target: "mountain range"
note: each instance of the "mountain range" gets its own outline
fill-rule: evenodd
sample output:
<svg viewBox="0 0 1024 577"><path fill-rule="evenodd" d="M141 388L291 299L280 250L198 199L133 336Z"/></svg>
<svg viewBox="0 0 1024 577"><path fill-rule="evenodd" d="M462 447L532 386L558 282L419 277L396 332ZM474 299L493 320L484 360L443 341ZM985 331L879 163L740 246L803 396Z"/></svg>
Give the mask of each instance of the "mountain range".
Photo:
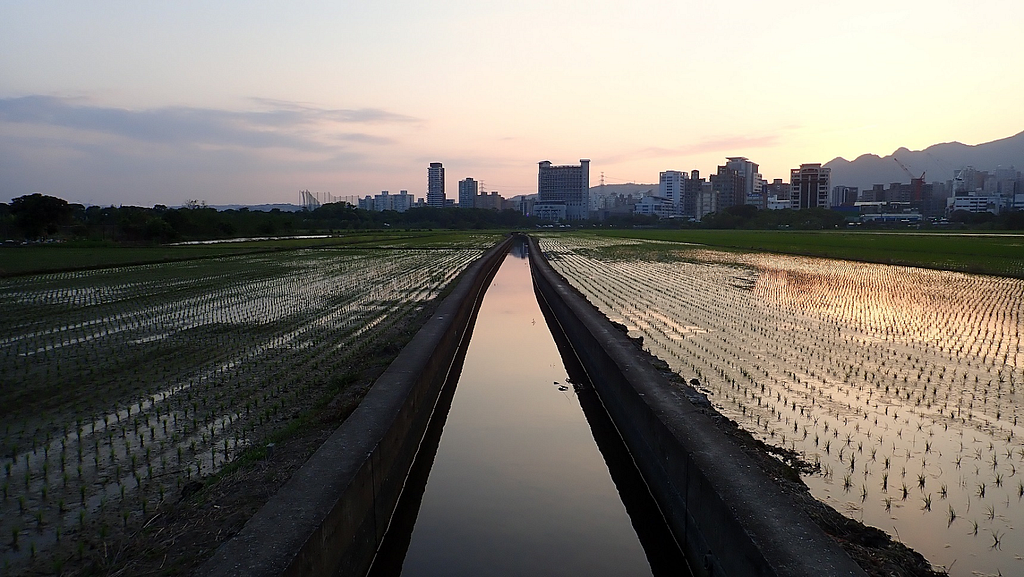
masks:
<svg viewBox="0 0 1024 577"><path fill-rule="evenodd" d="M910 177L894 159L905 165L916 178L925 173L925 182L944 182L953 178L955 170L970 166L983 171L1014 167L1018 170L1024 169L1024 131L1010 137L976 145L966 145L959 142L952 142L933 145L923 150L913 151L903 147L884 157L873 154L863 154L851 162L839 156L823 165L832 169L832 185L857 186L862 190L871 188L873 184L887 184L895 182L910 183Z"/></svg>
<svg viewBox="0 0 1024 577"><path fill-rule="evenodd" d="M592 186L588 189L590 194L599 196L606 195L633 195L635 199L645 195L654 195L659 193L659 183L650 184L636 183L624 183L622 184L611 184Z"/></svg>

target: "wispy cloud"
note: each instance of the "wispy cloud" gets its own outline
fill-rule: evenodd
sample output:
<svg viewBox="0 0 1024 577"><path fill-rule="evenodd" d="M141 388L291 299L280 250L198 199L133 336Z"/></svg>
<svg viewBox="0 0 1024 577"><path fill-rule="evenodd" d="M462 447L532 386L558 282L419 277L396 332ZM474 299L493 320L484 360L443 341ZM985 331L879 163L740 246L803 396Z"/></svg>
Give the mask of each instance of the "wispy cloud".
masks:
<svg viewBox="0 0 1024 577"><path fill-rule="evenodd" d="M393 151L404 146L402 133L417 129L421 120L380 109L363 108L341 109L272 100L252 100L245 111L195 107L163 107L147 109L128 109L96 104L88 100L36 95L14 98L0 98L0 194L0 198L11 198L38 190L79 201L99 203L172 203L190 195L207 195L208 199L274 198L286 190L321 186L325 190L364 178L368 167L377 167L378 172L393 174L401 172L401 166L396 166Z"/></svg>
<svg viewBox="0 0 1024 577"><path fill-rule="evenodd" d="M332 135L333 139L344 142L351 142L378 145L383 145L396 143L394 139L386 137L363 133L341 133Z"/></svg>
<svg viewBox="0 0 1024 577"><path fill-rule="evenodd" d="M286 148L305 151L320 149L346 142L369 144L389 144L392 139L360 131L344 131L342 126L356 124L413 123L416 119L378 109L329 109L279 101L259 100L260 110L237 111L190 107L171 107L137 110L92 105L75 100L37 95L17 98L0 99L0 122L41 125L117 136L137 141L174 145L207 145L252 148Z"/></svg>
<svg viewBox="0 0 1024 577"><path fill-rule="evenodd" d="M727 152L732 153L748 149L770 148L780 144L780 134L772 134L770 135L746 136L733 136L700 140L695 142L675 147L650 147L609 157L599 158L600 163L613 164L641 159L694 156L717 152Z"/></svg>
<svg viewBox="0 0 1024 577"><path fill-rule="evenodd" d="M399 114L380 109L372 108L344 109L325 109L310 104L262 98L252 98L251 101L266 108L280 113L291 112L306 116L330 120L345 123L364 123L368 124L389 123L413 123L420 122L417 118Z"/></svg>

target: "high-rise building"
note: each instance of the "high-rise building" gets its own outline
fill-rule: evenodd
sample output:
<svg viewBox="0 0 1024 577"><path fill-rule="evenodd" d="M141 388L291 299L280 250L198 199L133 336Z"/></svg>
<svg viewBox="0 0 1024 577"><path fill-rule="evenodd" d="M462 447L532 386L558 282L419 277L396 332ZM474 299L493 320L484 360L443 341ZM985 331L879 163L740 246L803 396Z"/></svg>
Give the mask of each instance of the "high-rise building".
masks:
<svg viewBox="0 0 1024 577"><path fill-rule="evenodd" d="M561 210L558 205L564 206L564 218L568 220L584 220L589 218L589 159L581 159L580 165L554 165L549 161L543 161L539 162L538 183L538 201L535 205L535 211L547 214L561 214Z"/></svg>
<svg viewBox="0 0 1024 577"><path fill-rule="evenodd" d="M499 211L505 209L505 199L496 191L492 191L488 193L485 192L478 195L475 200L474 208Z"/></svg>
<svg viewBox="0 0 1024 577"><path fill-rule="evenodd" d="M698 202L704 182L700 177L698 169L690 172L669 170L659 173L659 189L658 196L669 199L672 204L672 215L694 218L699 218Z"/></svg>
<svg viewBox="0 0 1024 577"><path fill-rule="evenodd" d="M790 188L790 196L791 208L795 210L810 208L829 208L831 187L831 169L823 166L819 163L801 164L800 168L791 169Z"/></svg>
<svg viewBox="0 0 1024 577"><path fill-rule="evenodd" d="M682 214L683 197L685 189L685 181L688 176L685 172L673 170L669 170L659 173L659 189L658 196L670 200L672 207L672 214Z"/></svg>
<svg viewBox="0 0 1024 577"><path fill-rule="evenodd" d="M743 187L743 203L737 202L737 204L754 204L763 209L764 205L761 184L762 176L758 171L759 165L751 161L745 157L727 157L727 162L725 166L738 172L744 178Z"/></svg>
<svg viewBox="0 0 1024 577"><path fill-rule="evenodd" d="M703 182L699 193L696 200L696 210L697 214L696 218L701 219L707 214L716 212L720 209L719 204L719 192L714 189L711 182Z"/></svg>
<svg viewBox="0 0 1024 577"><path fill-rule="evenodd" d="M713 189L717 194L717 211L733 206L741 206L746 204L747 194L746 180L742 172L726 165L717 167L717 173L710 175L710 181Z"/></svg>
<svg viewBox="0 0 1024 577"><path fill-rule="evenodd" d="M954 196L968 195L984 188L985 173L978 171L972 166L968 166L954 172L953 187Z"/></svg>
<svg viewBox="0 0 1024 577"><path fill-rule="evenodd" d="M781 179L775 178L771 183L763 184L763 194L766 200L766 209L776 210L787 209L791 208L790 195L790 185Z"/></svg>
<svg viewBox="0 0 1024 577"><path fill-rule="evenodd" d="M691 170L690 177L684 181L684 189L681 214L690 218L699 219L703 216L700 212L699 205L699 201L704 189L709 184L700 175L699 170Z"/></svg>
<svg viewBox="0 0 1024 577"><path fill-rule="evenodd" d="M479 183L469 176L466 179L459 181L458 202L460 208L475 208L475 200L478 194Z"/></svg>
<svg viewBox="0 0 1024 577"><path fill-rule="evenodd" d="M442 208L445 206L445 186L444 169L442 163L438 162L433 162L429 164L428 173L427 205L431 207Z"/></svg>
<svg viewBox="0 0 1024 577"><path fill-rule="evenodd" d="M856 202L859 195L859 188L841 185L839 185L832 188L832 193L830 205L834 207L843 206L853 206Z"/></svg>

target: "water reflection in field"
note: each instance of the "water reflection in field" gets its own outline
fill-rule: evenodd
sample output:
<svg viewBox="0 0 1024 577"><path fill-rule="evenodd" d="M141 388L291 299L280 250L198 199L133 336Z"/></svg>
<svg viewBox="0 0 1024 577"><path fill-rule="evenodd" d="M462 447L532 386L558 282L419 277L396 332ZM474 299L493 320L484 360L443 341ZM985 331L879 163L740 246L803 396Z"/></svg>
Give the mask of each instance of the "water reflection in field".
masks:
<svg viewBox="0 0 1024 577"><path fill-rule="evenodd" d="M821 468L805 478L814 495L844 513L890 533L954 575L1024 574L1024 440L1024 281L916 268L756 253L732 253L667 244L551 236L540 243L554 265L611 319L625 324L652 351L686 379L698 378L718 410L764 441L798 451Z"/></svg>

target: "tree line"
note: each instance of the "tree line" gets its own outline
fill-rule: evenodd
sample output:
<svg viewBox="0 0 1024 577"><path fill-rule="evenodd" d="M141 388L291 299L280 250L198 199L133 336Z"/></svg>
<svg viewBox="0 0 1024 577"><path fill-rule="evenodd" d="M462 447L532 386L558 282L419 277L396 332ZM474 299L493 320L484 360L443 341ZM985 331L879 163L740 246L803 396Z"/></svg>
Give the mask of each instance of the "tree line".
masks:
<svg viewBox="0 0 1024 577"><path fill-rule="evenodd" d="M14 198L10 204L0 203L0 239L17 241L50 239L106 241L131 244L151 244L177 241L240 237L281 236L309 233L331 233L348 230L397 229L449 229L456 230L530 228L550 223L510 210L498 210L418 207L405 212L361 210L345 203L326 204L314 210L291 212L275 209L267 212L242 209L218 211L195 201L179 208L157 205L151 208L130 206L112 207L86 206L39 193ZM846 218L842 213L825 209L787 210L760 210L753 206L733 206L708 215L698 222L632 214L614 215L601 222L570 223L575 226L622 228L638 227L653 228L776 229L824 230L846 227ZM1000 230L1024 230L1024 211L1011 211L996 215L989 213L968 213L961 211L951 215L949 227ZM872 226L891 227L901 225L879 224Z"/></svg>
<svg viewBox="0 0 1024 577"><path fill-rule="evenodd" d="M290 212L277 209L265 212L243 208L235 210L217 210L198 203L188 203L185 207L171 208L161 205L148 208L131 206L105 207L73 204L59 198L36 193L13 199L10 204L0 203L0 238L14 240L38 240L56 238L64 240L93 240L145 244L190 240L242 237L281 236L309 233L332 233L338 231L396 228L403 229L472 229L532 227L540 221L510 210L414 208L402 213L392 211L376 212L358 209L344 203L326 204L314 210Z"/></svg>

